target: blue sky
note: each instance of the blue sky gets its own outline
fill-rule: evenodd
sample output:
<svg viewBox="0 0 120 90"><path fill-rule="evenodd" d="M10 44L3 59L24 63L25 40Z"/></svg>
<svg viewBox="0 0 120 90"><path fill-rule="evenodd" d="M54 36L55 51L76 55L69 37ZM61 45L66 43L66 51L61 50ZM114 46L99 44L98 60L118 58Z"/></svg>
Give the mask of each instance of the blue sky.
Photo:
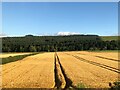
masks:
<svg viewBox="0 0 120 90"><path fill-rule="evenodd" d="M27 34L40 35L53 35L59 32L63 32L61 33L67 32L72 33L91 34L95 34L104 36L107 35L107 36L112 35L116 35L118 32L118 3L116 2L102 2L104 3L96 2L89 2L85 3L81 2L77 3L79 2L62 2L58 3L48 2L45 3L41 2L20 2L17 3L13 2L4 2L2 5L2 16L3 14L2 24L3 28L2 33L6 34L8 36L22 36Z"/></svg>

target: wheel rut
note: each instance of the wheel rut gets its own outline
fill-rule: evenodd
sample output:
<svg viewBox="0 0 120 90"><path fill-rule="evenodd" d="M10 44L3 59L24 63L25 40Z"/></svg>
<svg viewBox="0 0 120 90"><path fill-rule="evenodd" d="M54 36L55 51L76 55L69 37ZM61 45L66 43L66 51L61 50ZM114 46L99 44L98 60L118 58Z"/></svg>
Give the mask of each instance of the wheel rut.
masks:
<svg viewBox="0 0 120 90"><path fill-rule="evenodd" d="M81 61L89 63L93 65L98 66L105 69L118 73L120 73L120 69L115 68L104 64L99 63L92 61L87 60L76 55L74 55L66 53L66 54L74 57Z"/></svg>
<svg viewBox="0 0 120 90"><path fill-rule="evenodd" d="M98 58L101 58L105 60L109 60L113 61L120 62L120 60L109 58L97 55L98 56L91 55ZM80 53L76 53L82 55L88 55L86 54Z"/></svg>
<svg viewBox="0 0 120 90"><path fill-rule="evenodd" d="M75 88L72 84L72 82L67 76L63 67L57 54L56 52L54 55L54 63L55 67L54 65L55 80L55 87L54 88L60 89L64 89Z"/></svg>
<svg viewBox="0 0 120 90"><path fill-rule="evenodd" d="M104 59L113 61L120 62L120 60L113 59L105 57L99 56L94 56L96 57Z"/></svg>

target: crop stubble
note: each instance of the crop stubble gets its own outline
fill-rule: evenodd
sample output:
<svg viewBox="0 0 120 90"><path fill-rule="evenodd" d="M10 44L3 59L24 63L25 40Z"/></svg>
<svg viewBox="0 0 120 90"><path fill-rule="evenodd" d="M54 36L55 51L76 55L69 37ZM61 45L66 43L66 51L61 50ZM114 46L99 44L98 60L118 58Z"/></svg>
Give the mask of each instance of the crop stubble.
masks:
<svg viewBox="0 0 120 90"><path fill-rule="evenodd" d="M80 54L75 53L71 53L71 55L79 57L92 62L96 62L96 63L100 64L114 68L119 70L118 64L118 60L115 61L101 58L94 56L89 55L85 55L78 53Z"/></svg>
<svg viewBox="0 0 120 90"><path fill-rule="evenodd" d="M3 88L32 88L52 88L54 85L54 62L53 64L54 60L53 53L42 53L44 54L39 54L31 56L28 57L20 61L18 61L10 63L3 65L2 79L3 81L2 80L3 85L2 83Z"/></svg>
<svg viewBox="0 0 120 90"><path fill-rule="evenodd" d="M22 60L6 64L1 67L3 67L2 78L3 82L2 86L7 88L11 87L9 88L62 88L75 87L80 83L82 83L89 87L96 88L104 88L109 87L108 84L110 82L116 81L118 78L118 73L105 68L98 65L101 64L102 64L118 69L118 62L116 61L114 61L97 57L95 57L99 55L97 54L91 54L91 52L58 52L56 53L44 53L31 56L27 57ZM87 62L86 61L94 62L99 63L99 64L94 64ZM77 56L84 59L83 61L78 58L74 57ZM112 58L108 57L111 59L118 59L116 58Z"/></svg>
<svg viewBox="0 0 120 90"><path fill-rule="evenodd" d="M104 68L102 68L96 65L91 64L86 62L84 62L76 58L71 55L68 55L64 53L59 52L58 54L60 58L61 62L61 63L65 69L65 71L70 79L72 80L74 86L77 86L78 83L82 83L88 86L88 87L97 88L104 88L109 87L108 84L110 82L116 81L118 78L118 73L108 70ZM76 52L72 53L68 52L66 53L72 54L76 54Z"/></svg>

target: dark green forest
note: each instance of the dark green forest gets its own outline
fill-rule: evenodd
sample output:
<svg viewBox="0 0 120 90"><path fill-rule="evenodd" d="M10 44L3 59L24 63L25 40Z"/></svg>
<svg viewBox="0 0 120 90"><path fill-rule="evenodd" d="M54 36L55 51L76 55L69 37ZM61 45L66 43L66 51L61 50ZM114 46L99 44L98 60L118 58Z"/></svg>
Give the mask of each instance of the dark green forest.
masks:
<svg viewBox="0 0 120 90"><path fill-rule="evenodd" d="M97 35L77 35L61 36L39 36L27 35L23 37L6 37L2 38L2 52L44 52L42 51L53 52L54 50L61 51L70 51L91 50L118 50L119 46L118 48L118 40L114 40L104 41Z"/></svg>

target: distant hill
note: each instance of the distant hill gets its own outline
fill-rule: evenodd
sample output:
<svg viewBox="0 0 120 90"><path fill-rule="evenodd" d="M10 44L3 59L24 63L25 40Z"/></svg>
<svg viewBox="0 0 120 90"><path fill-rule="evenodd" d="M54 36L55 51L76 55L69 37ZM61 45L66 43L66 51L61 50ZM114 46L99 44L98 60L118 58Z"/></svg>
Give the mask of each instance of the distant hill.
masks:
<svg viewBox="0 0 120 90"><path fill-rule="evenodd" d="M118 36L100 36L103 41L109 41L114 40L118 40ZM119 37L120 37L120 36L119 35Z"/></svg>

